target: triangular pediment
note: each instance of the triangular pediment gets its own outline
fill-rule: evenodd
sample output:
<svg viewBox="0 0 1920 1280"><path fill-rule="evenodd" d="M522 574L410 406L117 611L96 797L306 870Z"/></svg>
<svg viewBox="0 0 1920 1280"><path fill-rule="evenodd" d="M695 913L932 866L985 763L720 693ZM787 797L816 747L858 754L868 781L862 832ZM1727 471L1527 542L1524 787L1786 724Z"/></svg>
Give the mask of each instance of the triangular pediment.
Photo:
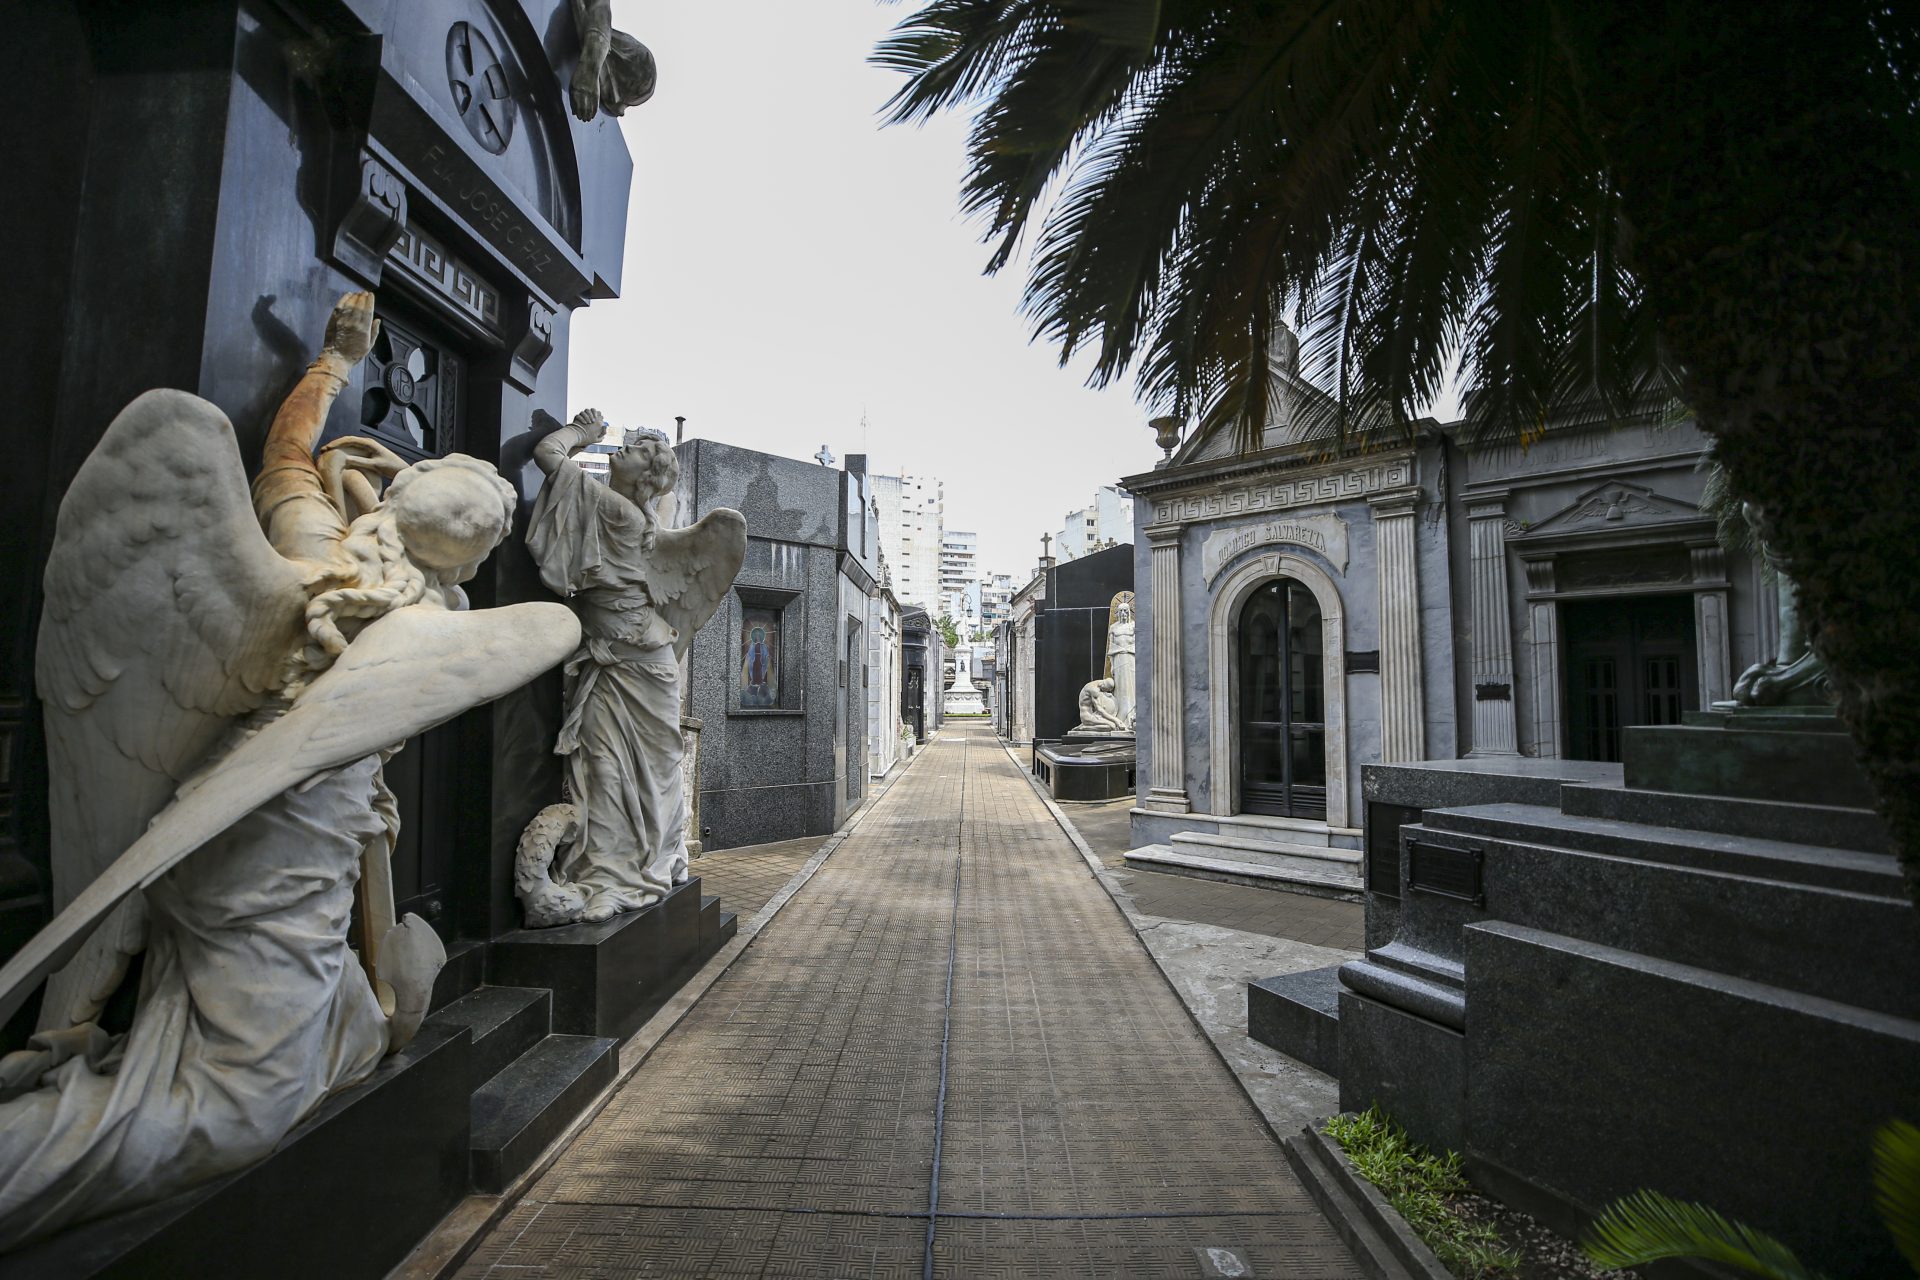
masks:
<svg viewBox="0 0 1920 1280"><path fill-rule="evenodd" d="M1643 486L1623 481L1611 480L1592 487L1559 512L1527 529L1527 537L1565 534L1606 532L1703 520L1703 514L1695 504L1659 494Z"/></svg>

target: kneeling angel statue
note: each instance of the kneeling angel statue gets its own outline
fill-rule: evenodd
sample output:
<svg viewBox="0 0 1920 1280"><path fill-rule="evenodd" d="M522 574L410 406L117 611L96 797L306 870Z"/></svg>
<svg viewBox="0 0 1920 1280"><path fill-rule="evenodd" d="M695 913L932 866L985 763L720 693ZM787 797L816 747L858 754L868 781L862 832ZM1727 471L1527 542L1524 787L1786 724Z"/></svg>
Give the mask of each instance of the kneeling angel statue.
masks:
<svg viewBox="0 0 1920 1280"><path fill-rule="evenodd" d="M0 1250L77 1222L165 1197L263 1158L330 1093L361 1081L417 1031L445 950L417 916L394 922L389 863L399 819L381 767L412 736L516 688L557 663L577 644L578 623L563 605L535 602L469 613L461 586L509 532L517 494L489 464L459 454L408 465L370 439L340 439L313 455L330 407L377 333L372 294L351 293L335 308L322 350L276 415L250 495L232 425L214 404L182 391L147 391L116 416L64 495L48 565L36 668L49 752L55 918L0 970L0 1019L12 1015L47 978L38 1031L27 1048L0 1061ZM145 953L130 1030L112 1036L97 1021L137 954ZM359 956L348 940L357 893L364 925Z"/></svg>
<svg viewBox="0 0 1920 1280"><path fill-rule="evenodd" d="M716 509L688 528L674 528L679 461L663 434L639 432L611 457L608 482L601 483L573 461L572 454L603 436L606 423L591 409L542 439L533 456L547 476L533 512L526 542L548 587L577 603L584 639L566 666L565 714L554 752L566 757L565 777L572 804L548 807L528 825L516 862L516 885L530 927L602 921L655 903L689 877L681 726L682 664L694 635L723 601L745 557L745 520L736 510Z"/></svg>

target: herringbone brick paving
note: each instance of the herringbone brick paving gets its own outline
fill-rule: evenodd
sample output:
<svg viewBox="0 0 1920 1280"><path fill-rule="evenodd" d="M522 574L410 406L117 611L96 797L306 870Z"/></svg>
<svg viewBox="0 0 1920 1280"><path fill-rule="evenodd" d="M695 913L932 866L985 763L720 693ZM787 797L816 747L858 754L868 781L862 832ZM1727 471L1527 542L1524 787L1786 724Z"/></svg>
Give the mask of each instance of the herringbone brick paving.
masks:
<svg viewBox="0 0 1920 1280"><path fill-rule="evenodd" d="M1357 1277L1358 1268L1287 1167L1279 1148L1083 862L984 727L948 728L618 1092L601 1115L480 1244L461 1273L472 1277L871 1276Z"/></svg>

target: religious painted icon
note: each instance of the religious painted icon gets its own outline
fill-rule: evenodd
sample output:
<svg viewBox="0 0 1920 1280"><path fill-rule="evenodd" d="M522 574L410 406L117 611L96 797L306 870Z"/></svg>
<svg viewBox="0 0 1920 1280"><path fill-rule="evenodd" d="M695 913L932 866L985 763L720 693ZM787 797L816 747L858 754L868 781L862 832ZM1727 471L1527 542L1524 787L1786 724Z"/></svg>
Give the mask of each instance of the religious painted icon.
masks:
<svg viewBox="0 0 1920 1280"><path fill-rule="evenodd" d="M746 609L743 618L740 675L740 706L744 708L771 708L779 705L779 619L776 611L768 609Z"/></svg>

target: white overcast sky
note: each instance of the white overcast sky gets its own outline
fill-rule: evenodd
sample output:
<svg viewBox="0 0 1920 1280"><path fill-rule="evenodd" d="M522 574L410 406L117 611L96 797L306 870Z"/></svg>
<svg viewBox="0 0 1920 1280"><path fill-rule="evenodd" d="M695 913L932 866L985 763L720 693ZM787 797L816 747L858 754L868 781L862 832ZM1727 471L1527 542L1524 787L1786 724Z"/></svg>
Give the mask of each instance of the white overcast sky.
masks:
<svg viewBox="0 0 1920 1280"><path fill-rule="evenodd" d="M688 417L688 434L803 459L827 443L836 457L866 451L875 470L938 475L946 484L946 527L979 531L982 570L1025 573L1069 510L1088 504L1098 486L1150 468L1158 453L1129 383L1097 392L1085 388L1085 366L1062 369L1052 348L1029 343L1030 322L1016 312L1024 263L987 279L979 228L958 216L965 121L946 117L924 127L880 127L877 112L900 78L866 63L875 42L915 6L858 0L614 0L615 24L650 45L660 66L657 96L621 121L635 167L622 296L575 313L569 374L571 410L597 406L617 425L671 428L674 414Z"/></svg>

